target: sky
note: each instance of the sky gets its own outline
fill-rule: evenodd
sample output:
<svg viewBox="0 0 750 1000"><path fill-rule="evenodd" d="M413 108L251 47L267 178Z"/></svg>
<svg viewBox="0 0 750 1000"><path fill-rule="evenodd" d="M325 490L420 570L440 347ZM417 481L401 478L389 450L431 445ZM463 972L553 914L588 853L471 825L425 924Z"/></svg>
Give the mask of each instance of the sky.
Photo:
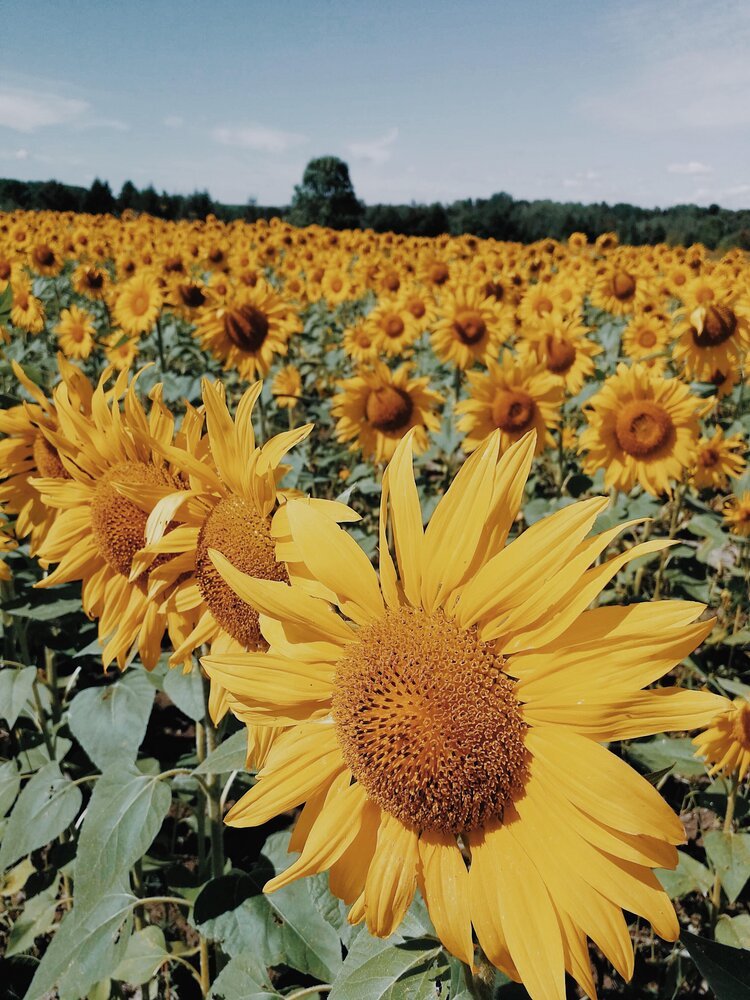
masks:
<svg viewBox="0 0 750 1000"><path fill-rule="evenodd" d="M125 179L175 194L208 189L214 198L229 203L287 204L309 158L333 153L347 160L356 193L368 203L443 202L506 191L516 198L632 203L648 207L691 202L737 208L750 207L750 8L749 0L574 0L568 3L521 0L426 2L382 0L225 0L33 1L13 0L2 8L3 57L0 72L0 176L90 185L95 176L108 180L116 194Z"/></svg>

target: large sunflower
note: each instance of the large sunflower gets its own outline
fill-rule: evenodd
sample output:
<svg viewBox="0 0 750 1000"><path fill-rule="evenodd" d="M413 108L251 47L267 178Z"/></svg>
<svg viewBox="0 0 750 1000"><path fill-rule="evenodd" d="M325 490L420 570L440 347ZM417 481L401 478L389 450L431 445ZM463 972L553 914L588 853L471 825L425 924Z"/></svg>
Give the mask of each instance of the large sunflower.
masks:
<svg viewBox="0 0 750 1000"><path fill-rule="evenodd" d="M468 374L470 396L456 405L455 412L459 416L458 427L465 435L462 445L465 451L472 451L497 429L501 431L500 442L503 451L533 428L537 434L537 454L554 443L548 429L558 426L563 393L561 381L542 365L534 354L515 358L506 350L500 362L488 360L488 373L472 372Z"/></svg>
<svg viewBox="0 0 750 1000"><path fill-rule="evenodd" d="M709 380L714 371L735 369L740 366L750 346L750 306L746 298L728 296L722 301L713 301L695 308L676 327L677 339L673 348L673 357L676 363L683 365L687 375Z"/></svg>
<svg viewBox="0 0 750 1000"><path fill-rule="evenodd" d="M54 404L35 383L30 380L17 362L11 361L12 369L20 384L33 400L0 411L0 433L6 435L0 442L0 501L6 512L15 516L14 532L19 539L29 537L31 554L35 555L56 518L56 512L45 504L32 480L39 476L64 480L70 478L55 447L49 442L40 427L54 430L58 427ZM79 369L58 355L58 363L61 375L70 396L81 413L89 413L93 390L88 380Z"/></svg>
<svg viewBox="0 0 750 1000"><path fill-rule="evenodd" d="M646 490L655 495L671 492L672 484L679 481L694 464L698 435L698 415L702 402L691 394L687 386L676 378L667 379L653 373L643 363L629 367L622 362L615 373L589 401L585 409L588 425L581 435L579 450L588 452L584 459L584 469L588 474L604 468L605 485L627 493L638 482Z"/></svg>
<svg viewBox="0 0 750 1000"><path fill-rule="evenodd" d="M93 395L90 414L81 412L64 382L56 388L54 395L59 431L43 428L46 439L56 449L69 478L43 478L32 480L45 502L57 515L38 553L42 559L59 565L36 586L45 587L80 579L84 612L97 620L105 667L114 660L124 669L132 652L138 651L144 665L151 670L159 658L163 633L168 627L173 645L182 642L185 628L183 618L167 612L148 599L148 572L142 573L134 580L130 580L134 557L145 543L146 513L119 493L117 485L124 482L146 493L151 486L168 485L173 492L185 486L180 469L166 464L158 449L171 443L174 437L174 419L162 402L160 385L152 389L150 414L145 413L126 370L120 373L111 391L105 389L112 370L105 370ZM202 420L195 410L188 409L177 438L182 441L194 433ZM120 400L124 395L124 409L120 411Z"/></svg>
<svg viewBox="0 0 750 1000"><path fill-rule="evenodd" d="M446 289L440 294L439 317L433 329L431 341L436 356L442 361L464 370L478 362L485 363L488 357L496 357L504 331L497 301L486 295L483 289L477 286L465 285L453 291Z"/></svg>
<svg viewBox="0 0 750 1000"><path fill-rule="evenodd" d="M201 312L196 322L196 334L202 345L223 363L225 370L235 369L242 379L253 379L258 374L267 375L275 356L287 354L287 342L292 333L300 329L299 319L291 305L283 299L262 279L253 287L244 285L231 290L227 299L218 306L206 306Z"/></svg>
<svg viewBox="0 0 750 1000"><path fill-rule="evenodd" d="M517 348L520 356L526 357L532 354L564 389L571 396L580 392L586 381L594 375L595 367L593 358L602 352L602 347L587 337L588 330L578 318L560 319L556 313L549 313L537 325L523 330L523 338L518 341Z"/></svg>
<svg viewBox="0 0 750 1000"><path fill-rule="evenodd" d="M539 522L506 547L535 450L531 434L498 459L500 434L496 432L465 463L424 531L408 440L400 444L384 477L380 524L380 579L352 538L308 506L291 501L287 512L292 536L313 576L333 593L341 615L297 587L249 578L216 553L215 566L240 597L258 607L270 651L263 655L207 657L208 674L228 688L233 710L250 724L283 726L254 787L226 815L231 826L256 826L305 802L290 845L302 855L264 888L270 892L307 874L328 870L332 891L352 906L348 919L385 938L397 929L419 885L442 943L465 963L474 963L473 929L488 959L527 988L534 1000L564 1000L566 969L594 996L586 939L589 935L626 979L633 971L632 946L622 909L637 913L671 941L680 931L672 905L652 870L677 865L675 845L686 841L682 825L653 787L600 743L702 726L725 704L722 697L673 687L642 691L698 645L713 623L691 624L704 606L681 601L586 610L619 569L633 558L664 548L665 540L642 543L596 565L624 526L588 536L607 498L580 501ZM388 550L391 530L397 561Z"/></svg>
<svg viewBox="0 0 750 1000"><path fill-rule="evenodd" d="M410 364L404 364L392 373L383 362L375 362L370 370L364 369L353 377L339 382L340 393L331 400L331 414L337 420L336 433L339 441L354 441L352 448L360 448L364 456L379 462L388 461L393 454L397 444L411 429L415 427L414 446L419 453L427 449L429 432L438 430L441 420L435 409L443 402L441 395L429 388L429 377L410 378Z"/></svg>

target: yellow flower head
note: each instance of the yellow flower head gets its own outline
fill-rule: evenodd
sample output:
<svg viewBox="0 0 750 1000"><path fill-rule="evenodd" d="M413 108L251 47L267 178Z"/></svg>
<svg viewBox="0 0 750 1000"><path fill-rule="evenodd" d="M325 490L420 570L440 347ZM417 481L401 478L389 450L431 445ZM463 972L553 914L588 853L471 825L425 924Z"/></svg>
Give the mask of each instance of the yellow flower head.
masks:
<svg viewBox="0 0 750 1000"><path fill-rule="evenodd" d="M55 330L61 350L68 357L76 359L85 359L89 357L94 347L96 332L93 316L75 305L71 305L70 309L63 309L60 314L60 320Z"/></svg>
<svg viewBox="0 0 750 1000"><path fill-rule="evenodd" d="M154 275L146 271L141 271L120 286L120 290L114 302L113 315L114 322L126 333L130 335L146 333L153 329L162 307L163 299L161 291Z"/></svg>
<svg viewBox="0 0 750 1000"><path fill-rule="evenodd" d="M482 287L474 285L463 285L452 290L446 289L440 293L437 321L434 326L431 340L434 353L443 362L464 370L478 362L485 363L488 358L496 355L501 341L507 333L507 327L503 322L495 299L486 296Z"/></svg>
<svg viewBox="0 0 750 1000"><path fill-rule="evenodd" d="M302 395L302 385L299 369L293 365L287 365L279 370L272 381L271 390L277 406L282 409L292 409L297 406Z"/></svg>
<svg viewBox="0 0 750 1000"><path fill-rule="evenodd" d="M726 708L718 713L705 730L696 736L693 741L697 748L696 755L705 758L710 767L710 773L714 774L720 771L728 775L735 774L741 782L750 770L750 703L747 699L740 697L733 702L726 701Z"/></svg>
<svg viewBox="0 0 750 1000"><path fill-rule="evenodd" d="M724 506L724 519L731 532L742 537L750 537L750 491L745 491L741 495L729 497Z"/></svg>
<svg viewBox="0 0 750 1000"><path fill-rule="evenodd" d="M737 433L725 438L722 427L716 426L711 437L702 436L698 444L695 465L691 479L698 489L711 488L718 490L726 489L729 478L740 478L746 465L745 455L747 450L747 444L741 434Z"/></svg>
<svg viewBox="0 0 750 1000"><path fill-rule="evenodd" d="M500 455L500 432L496 432L466 461L424 528L408 439L400 442L384 475L379 533L379 575L349 534L306 503L292 500L283 508L293 544L328 598L320 600L298 586L247 577L218 553L208 552L231 589L261 613L261 628L270 646L268 653L204 658L204 666L214 680L226 686L231 710L249 725L281 727L255 786L236 803L225 818L234 827L258 826L304 803L289 846L301 856L265 886L267 893L315 872L328 871L330 889L350 906L349 920L384 938L397 930L419 886L439 938L463 963L474 964L474 931L489 961L523 984L535 1000L564 1000L566 971L594 996L586 939L589 934L626 979L633 971L633 952L621 910L635 911L669 941L679 937L677 915L652 870L676 865L685 830L655 789L601 743L706 725L725 701L713 694L674 687L642 691L694 649L710 631L712 622L693 623L703 605L674 601L587 609L622 566L641 555L663 549L664 540L645 542L598 563L622 528L589 534L609 500L599 497L569 505L506 544L521 503L535 448L532 433Z"/></svg>

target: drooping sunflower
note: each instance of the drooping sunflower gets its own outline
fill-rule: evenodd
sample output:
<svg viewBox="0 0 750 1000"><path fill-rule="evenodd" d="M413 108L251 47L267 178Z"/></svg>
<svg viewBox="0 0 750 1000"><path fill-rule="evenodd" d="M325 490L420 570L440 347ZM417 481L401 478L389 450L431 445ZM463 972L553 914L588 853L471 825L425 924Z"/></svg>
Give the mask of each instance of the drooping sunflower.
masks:
<svg viewBox="0 0 750 1000"><path fill-rule="evenodd" d="M689 376L707 380L715 370L725 371L738 368L750 348L750 307L747 300L737 296L697 307L678 323L675 332L678 338L673 346L673 357L676 363L682 365Z"/></svg>
<svg viewBox="0 0 750 1000"><path fill-rule="evenodd" d="M716 695L673 687L642 691L702 642L713 623L692 623L704 606L675 601L585 610L626 562L670 543L651 540L595 565L623 526L587 538L607 498L580 501L537 523L507 546L535 449L532 434L510 448L498 462L500 435L497 431L465 463L424 530L408 440L400 443L384 476L380 523L380 577L351 537L307 506L291 500L286 511L291 535L312 575L333 594L340 613L296 587L247 577L216 553L216 567L237 594L262 612L261 627L271 647L266 655L208 657L204 663L209 674L228 689L233 711L251 725L283 726L254 787L227 814L229 825L254 827L304 802L290 845L301 856L264 887L270 892L305 875L328 870L331 890L351 906L348 919L385 938L397 929L419 886L440 939L463 962L474 965L475 935L489 960L525 986L535 1000L565 1000L565 971L595 996L586 940L589 935L626 979L633 971L632 945L622 910L638 913L669 941L680 934L676 914L652 869L675 866L685 829L653 787L600 743L704 725L725 701ZM388 550L389 527L397 558Z"/></svg>
<svg viewBox="0 0 750 1000"><path fill-rule="evenodd" d="M436 356L442 361L462 370L469 368L478 362L485 363L488 357L495 357L506 332L496 301L485 295L483 289L475 285L464 285L454 290L446 289L441 292L438 319L433 328L431 343Z"/></svg>
<svg viewBox="0 0 750 1000"><path fill-rule="evenodd" d="M496 430L500 431L501 448L503 452L532 429L537 430L536 446L538 454L555 443L548 430L558 427L563 396L563 388L559 380L531 354L525 357L514 357L509 351L505 351L500 362L489 359L487 372L468 372L469 398L462 400L456 405L455 412L459 417L457 426L465 435L462 446L466 452L473 451Z"/></svg>
<svg viewBox="0 0 750 1000"><path fill-rule="evenodd" d="M0 441L0 502L7 512L15 516L15 534L20 539L29 538L31 556L36 555L56 517L56 512L45 504L32 481L37 477L67 480L69 475L61 460L56 448L49 442L40 428L55 430L58 425L54 404L35 383L28 378L18 363L12 360L12 369L20 384L33 400L0 411L0 433L6 436ZM83 373L59 354L58 363L61 375L76 406L83 413L90 412L93 389Z"/></svg>
<svg viewBox="0 0 750 1000"><path fill-rule="evenodd" d="M414 449L420 453L428 447L428 433L439 429L440 418L436 411L443 401L442 395L429 388L429 377L410 378L411 367L407 362L392 373L383 362L374 362L372 369L363 369L354 377L340 381L338 385L341 392L331 400L331 414L336 420L336 434L339 441L352 442L351 449L360 449L364 456L379 462L388 461L394 453L397 443L414 427Z"/></svg>
<svg viewBox="0 0 750 1000"><path fill-rule="evenodd" d="M95 345L96 329L94 323L94 317L89 313L72 304L69 309L63 309L60 314L60 320L55 330L61 350L68 357L82 360L89 357Z"/></svg>
<svg viewBox="0 0 750 1000"><path fill-rule="evenodd" d="M148 271L142 269L118 288L112 312L114 323L129 335L146 333L153 329L163 305L163 296L155 275Z"/></svg>
<svg viewBox="0 0 750 1000"><path fill-rule="evenodd" d="M733 496L727 499L723 510L725 523L731 532L742 537L750 537L750 491L746 491L738 496Z"/></svg>
<svg viewBox="0 0 750 1000"><path fill-rule="evenodd" d="M275 357L286 355L288 338L301 328L297 312L262 279L254 287L242 286L230 289L226 299L218 307L208 306L203 309L196 320L196 335L206 349L223 363L225 370L235 369L242 379L254 379L258 374L266 376Z"/></svg>
<svg viewBox="0 0 750 1000"><path fill-rule="evenodd" d="M73 288L78 294L94 300L101 300L105 298L109 290L110 280L108 272L103 267L97 267L84 263L77 267L72 276L71 281Z"/></svg>
<svg viewBox="0 0 750 1000"><path fill-rule="evenodd" d="M676 378L668 379L655 374L641 363L629 367L621 362L616 372L588 402L584 410L588 425L581 435L579 451L586 451L584 470L590 474L603 467L606 485L628 493L637 481L647 491L655 495L671 493L672 485L681 480L686 470L694 467L698 435L698 414L703 402L690 394L688 387Z"/></svg>
<svg viewBox="0 0 750 1000"><path fill-rule="evenodd" d="M90 413L82 413L63 382L53 393L59 430L42 429L47 440L56 449L68 477L64 478L40 478L31 481L56 516L39 550L39 557L58 566L35 586L46 587L80 579L83 610L97 621L105 668L115 659L122 670L135 650L148 670L154 667L160 655L163 634L168 628L173 646L182 642L185 627L183 618L169 613L148 599L148 572L141 573L134 581L130 578L135 554L145 545L146 514L117 490L122 481L145 494L151 486L168 485L173 492L185 487L181 468L171 467L157 449L171 443L175 437L174 418L161 401L161 385L152 389L150 413L146 414L124 369L109 391L106 386L112 370L105 370L92 397ZM176 438L180 441L196 433L202 419L189 407Z"/></svg>
<svg viewBox="0 0 750 1000"><path fill-rule="evenodd" d="M705 730L692 739L697 748L696 755L705 758L710 766L710 775L721 771L728 775L735 774L741 782L750 770L750 701L742 697L738 697L732 703L727 700L724 710L718 713Z"/></svg>
<svg viewBox="0 0 750 1000"><path fill-rule="evenodd" d="M692 476L693 483L698 489L711 488L718 490L726 489L729 477L740 478L746 466L747 443L739 432L725 438L723 429L716 425L712 437L702 436L698 442L695 466Z"/></svg>

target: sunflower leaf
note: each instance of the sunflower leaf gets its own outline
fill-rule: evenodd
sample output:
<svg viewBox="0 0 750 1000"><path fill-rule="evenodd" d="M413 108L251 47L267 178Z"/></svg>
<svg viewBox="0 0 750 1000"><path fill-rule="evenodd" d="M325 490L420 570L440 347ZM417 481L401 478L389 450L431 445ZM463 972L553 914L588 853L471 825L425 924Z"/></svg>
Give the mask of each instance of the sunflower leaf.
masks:
<svg viewBox="0 0 750 1000"><path fill-rule="evenodd" d="M721 881L724 890L730 902L734 903L750 877L750 834L744 834L714 830L704 834L704 843L707 855Z"/></svg>
<svg viewBox="0 0 750 1000"><path fill-rule="evenodd" d="M4 871L18 859L47 844L65 830L72 822L80 809L82 798L80 789L61 773L59 765L56 761L51 761L34 774L21 793L9 817L0 848L0 871Z"/></svg>
<svg viewBox="0 0 750 1000"><path fill-rule="evenodd" d="M750 965L742 951L683 931L680 939L703 977L706 979L718 1000L746 1000L750 992Z"/></svg>
<svg viewBox="0 0 750 1000"><path fill-rule="evenodd" d="M72 732L94 764L102 771L111 763L120 761L133 762L144 737L154 698L154 690L144 671L132 670L110 685L82 690L71 702L69 710L69 724Z"/></svg>

